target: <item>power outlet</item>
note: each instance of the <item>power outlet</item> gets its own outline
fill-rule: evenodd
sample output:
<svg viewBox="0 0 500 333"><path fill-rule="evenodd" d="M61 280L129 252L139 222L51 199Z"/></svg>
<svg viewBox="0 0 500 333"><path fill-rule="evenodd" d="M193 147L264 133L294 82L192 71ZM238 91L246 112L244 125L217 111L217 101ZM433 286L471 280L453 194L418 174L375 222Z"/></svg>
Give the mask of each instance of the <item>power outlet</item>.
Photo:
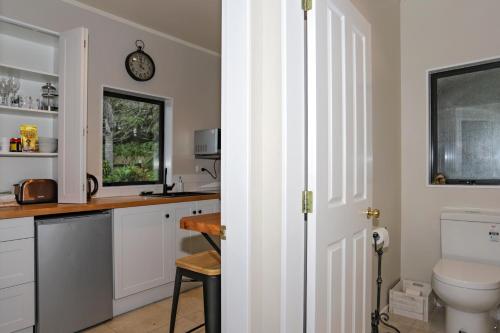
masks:
<svg viewBox="0 0 500 333"><path fill-rule="evenodd" d="M195 168L195 173L201 173L201 167L198 165L196 165Z"/></svg>

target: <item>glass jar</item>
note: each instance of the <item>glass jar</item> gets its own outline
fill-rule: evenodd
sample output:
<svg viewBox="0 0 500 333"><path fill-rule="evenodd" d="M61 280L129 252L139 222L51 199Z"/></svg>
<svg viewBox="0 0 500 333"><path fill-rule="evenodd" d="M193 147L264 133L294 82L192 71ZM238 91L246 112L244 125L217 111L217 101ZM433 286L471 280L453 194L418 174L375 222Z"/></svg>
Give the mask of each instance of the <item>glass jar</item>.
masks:
<svg viewBox="0 0 500 333"><path fill-rule="evenodd" d="M44 110L53 111L57 111L58 109L58 103L57 99L58 95L56 89L52 83L49 82L42 86L42 102L41 109Z"/></svg>

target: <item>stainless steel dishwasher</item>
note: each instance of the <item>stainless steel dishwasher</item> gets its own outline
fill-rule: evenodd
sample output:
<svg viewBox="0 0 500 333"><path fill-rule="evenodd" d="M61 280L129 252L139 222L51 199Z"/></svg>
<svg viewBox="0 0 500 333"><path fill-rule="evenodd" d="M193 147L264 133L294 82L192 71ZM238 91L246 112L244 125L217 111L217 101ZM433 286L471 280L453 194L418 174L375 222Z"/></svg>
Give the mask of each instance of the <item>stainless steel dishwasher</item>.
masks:
<svg viewBox="0 0 500 333"><path fill-rule="evenodd" d="M112 303L113 293L112 270L112 220L110 212L99 212L74 215L65 215L36 219L37 245L37 333L71 333L79 331L112 318Z"/></svg>

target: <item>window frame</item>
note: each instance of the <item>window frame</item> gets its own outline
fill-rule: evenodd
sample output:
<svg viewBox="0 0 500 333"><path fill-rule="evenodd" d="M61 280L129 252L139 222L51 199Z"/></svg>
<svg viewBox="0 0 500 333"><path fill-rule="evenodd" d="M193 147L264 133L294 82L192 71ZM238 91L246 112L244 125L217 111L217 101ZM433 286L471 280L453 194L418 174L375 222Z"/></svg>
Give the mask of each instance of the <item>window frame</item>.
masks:
<svg viewBox="0 0 500 333"><path fill-rule="evenodd" d="M430 122L429 126L430 130L429 151L429 177L428 181L430 185L434 185L433 182L434 178L438 173L438 167L437 163L438 157L438 151L437 147L438 143L438 107L437 84L438 79L493 69L500 68L500 59L494 59L492 60L476 63L471 63L459 66L441 69L428 72L429 97L429 118ZM446 185L469 185L488 186L500 186L500 179L452 179L446 178Z"/></svg>
<svg viewBox="0 0 500 333"><path fill-rule="evenodd" d="M136 93L124 91L117 92L114 90L103 88L102 103L103 106L105 97L111 97L146 103L160 105L159 144L159 177L158 181L125 182L105 183L103 174L101 182L104 188L108 188L124 186L160 185L164 183L165 157L165 120L166 122L165 113L165 100L159 98L138 96ZM101 127L101 133L102 137L101 146L101 159L104 163L104 135ZM101 162L101 175L103 172L103 167ZM102 127L104 120L104 115L101 124Z"/></svg>

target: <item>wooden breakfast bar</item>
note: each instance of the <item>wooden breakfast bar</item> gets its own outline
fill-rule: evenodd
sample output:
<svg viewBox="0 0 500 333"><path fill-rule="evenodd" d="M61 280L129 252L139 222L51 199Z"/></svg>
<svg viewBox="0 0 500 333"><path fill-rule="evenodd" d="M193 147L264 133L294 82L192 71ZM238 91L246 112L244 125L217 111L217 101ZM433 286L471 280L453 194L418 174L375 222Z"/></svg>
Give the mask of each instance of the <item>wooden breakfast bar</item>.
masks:
<svg viewBox="0 0 500 333"><path fill-rule="evenodd" d="M212 214L207 214L195 216L191 216L185 217L180 220L180 226L182 229L196 231L200 232L210 244L218 253L220 256L221 252L219 246L211 239L210 235L219 237L221 234L221 213L214 213Z"/></svg>

